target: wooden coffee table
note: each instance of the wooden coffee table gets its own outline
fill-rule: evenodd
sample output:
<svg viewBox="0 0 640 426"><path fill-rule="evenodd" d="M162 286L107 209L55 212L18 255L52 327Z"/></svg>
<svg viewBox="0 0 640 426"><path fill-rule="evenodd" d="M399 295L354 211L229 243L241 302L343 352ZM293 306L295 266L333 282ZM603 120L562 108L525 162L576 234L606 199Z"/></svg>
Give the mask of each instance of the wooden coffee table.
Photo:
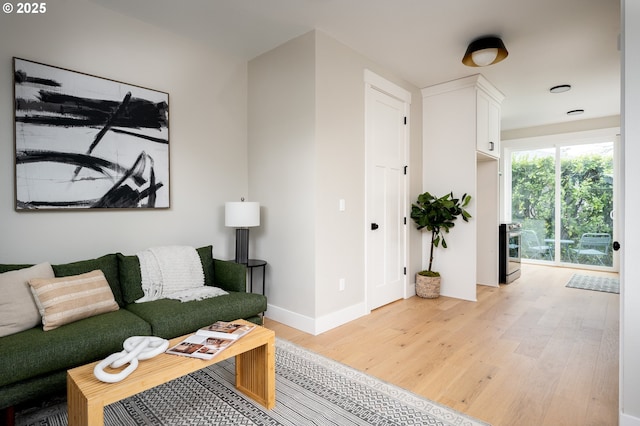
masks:
<svg viewBox="0 0 640 426"><path fill-rule="evenodd" d="M259 326L211 360L205 360L163 353L149 360L140 361L138 368L128 377L118 383L104 383L95 378L93 370L97 362L68 370L67 380L68 426L82 425L100 426L104 424L104 410L105 406L221 361L235 356L236 380L236 388L268 409L274 408L275 402L275 332ZM186 336L171 339L170 347L182 341ZM242 320L235 321L249 323ZM107 367L106 372L111 372Z"/></svg>

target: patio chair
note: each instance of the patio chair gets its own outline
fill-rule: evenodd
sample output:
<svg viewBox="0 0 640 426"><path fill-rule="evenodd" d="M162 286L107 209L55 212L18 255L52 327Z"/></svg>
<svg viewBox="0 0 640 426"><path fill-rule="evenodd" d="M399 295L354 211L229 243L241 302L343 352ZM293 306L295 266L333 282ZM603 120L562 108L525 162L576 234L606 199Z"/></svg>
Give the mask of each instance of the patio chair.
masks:
<svg viewBox="0 0 640 426"><path fill-rule="evenodd" d="M603 259L605 259L609 254L609 248L611 244L611 235L607 233L584 233L581 237L577 248L572 250L574 251L576 260L580 263L580 259L595 259L602 265L604 265Z"/></svg>
<svg viewBox="0 0 640 426"><path fill-rule="evenodd" d="M537 234L532 230L521 230L522 242L522 251L523 257L531 259L553 260L551 252L551 247L547 245L542 245L539 240Z"/></svg>

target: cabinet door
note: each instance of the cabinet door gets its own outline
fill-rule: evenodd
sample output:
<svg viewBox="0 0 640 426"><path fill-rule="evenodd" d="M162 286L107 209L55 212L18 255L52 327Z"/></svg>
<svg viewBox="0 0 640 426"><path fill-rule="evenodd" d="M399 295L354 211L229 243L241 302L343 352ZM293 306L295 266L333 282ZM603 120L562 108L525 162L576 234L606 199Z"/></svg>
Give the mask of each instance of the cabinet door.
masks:
<svg viewBox="0 0 640 426"><path fill-rule="evenodd" d="M500 107L497 102L481 90L477 90L477 118L476 127L477 133L476 150L492 157L498 158L500 154Z"/></svg>
<svg viewBox="0 0 640 426"><path fill-rule="evenodd" d="M500 138L501 140L500 132L500 128L501 112L500 105L494 100L490 98L489 103L488 128L489 130L488 134L489 136L489 143L491 154L497 158L501 157L500 156Z"/></svg>

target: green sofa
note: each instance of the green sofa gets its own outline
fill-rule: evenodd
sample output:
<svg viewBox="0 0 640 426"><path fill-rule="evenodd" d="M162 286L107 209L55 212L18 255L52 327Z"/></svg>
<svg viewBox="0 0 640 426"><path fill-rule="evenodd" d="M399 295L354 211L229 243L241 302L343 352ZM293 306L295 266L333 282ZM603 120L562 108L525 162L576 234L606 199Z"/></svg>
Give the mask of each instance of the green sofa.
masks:
<svg viewBox="0 0 640 426"><path fill-rule="evenodd" d="M267 300L262 294L246 293L246 266L232 262L212 258L211 246L196 249L202 263L205 277L205 285L214 285L223 289L230 294L197 301L182 302L175 300L164 299L136 304L132 302L143 296L138 256L127 256L120 253L110 254L94 259L59 265L51 265L56 277L76 275L98 269L103 271L120 309L77 321L49 331L43 331L41 326L0 338L0 411L26 401L43 398L52 393L63 391L66 385L66 371L71 368L102 359L115 352L121 351L124 339L136 335L153 335L168 339L188 333L219 320L228 321L242 318L261 325L261 314L267 309ZM28 267L32 265L0 264L0 273Z"/></svg>

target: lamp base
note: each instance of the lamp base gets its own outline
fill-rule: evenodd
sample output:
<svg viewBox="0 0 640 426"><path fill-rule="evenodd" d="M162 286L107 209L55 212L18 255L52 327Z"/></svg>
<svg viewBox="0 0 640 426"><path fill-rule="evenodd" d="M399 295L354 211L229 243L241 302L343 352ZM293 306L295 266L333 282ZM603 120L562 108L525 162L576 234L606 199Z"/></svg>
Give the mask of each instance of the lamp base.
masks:
<svg viewBox="0 0 640 426"><path fill-rule="evenodd" d="M248 253L249 251L249 228L236 228L236 245L235 262L238 263L247 264L249 257Z"/></svg>

